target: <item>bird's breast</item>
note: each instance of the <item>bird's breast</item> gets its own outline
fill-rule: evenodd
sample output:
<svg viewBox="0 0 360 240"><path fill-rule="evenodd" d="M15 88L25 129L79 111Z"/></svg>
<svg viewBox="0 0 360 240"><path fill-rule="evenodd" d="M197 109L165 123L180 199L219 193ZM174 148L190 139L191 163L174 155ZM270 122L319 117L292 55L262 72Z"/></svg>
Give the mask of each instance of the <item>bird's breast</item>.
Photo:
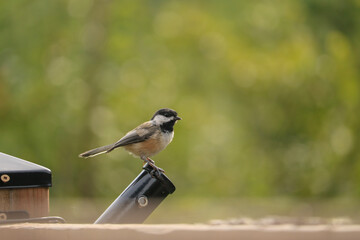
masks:
<svg viewBox="0 0 360 240"><path fill-rule="evenodd" d="M123 147L126 149L126 150L137 156L142 156L149 157L154 155L165 149L168 144L172 141L174 134L174 132L160 132L155 134L148 139L142 142L131 144Z"/></svg>

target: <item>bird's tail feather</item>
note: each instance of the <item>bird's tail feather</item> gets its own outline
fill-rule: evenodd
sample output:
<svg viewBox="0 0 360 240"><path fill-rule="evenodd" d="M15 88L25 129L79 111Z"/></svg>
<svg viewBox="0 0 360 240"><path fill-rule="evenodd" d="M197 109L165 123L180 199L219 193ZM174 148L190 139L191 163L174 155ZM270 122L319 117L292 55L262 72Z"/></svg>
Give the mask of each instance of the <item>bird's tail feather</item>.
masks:
<svg viewBox="0 0 360 240"><path fill-rule="evenodd" d="M108 145L93 149L80 154L79 157L87 158L89 157L93 157L100 154L104 153L109 152L111 151L113 146L115 145L113 144L109 144L111 145Z"/></svg>

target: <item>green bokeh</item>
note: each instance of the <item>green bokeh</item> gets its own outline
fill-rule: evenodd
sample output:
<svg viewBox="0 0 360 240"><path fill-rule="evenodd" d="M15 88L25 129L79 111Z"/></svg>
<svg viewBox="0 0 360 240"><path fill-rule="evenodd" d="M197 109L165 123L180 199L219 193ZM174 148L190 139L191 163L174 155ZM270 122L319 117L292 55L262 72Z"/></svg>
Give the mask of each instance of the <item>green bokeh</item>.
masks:
<svg viewBox="0 0 360 240"><path fill-rule="evenodd" d="M87 1L83 0L57 1L1 1L0 7L0 151L49 167L53 173L52 197L111 197L130 182L140 170L142 163L121 150L91 159L79 159L78 154L89 149L114 142L129 130L150 118L157 109L167 107L175 109L183 119L175 127L175 138L168 148L154 158L176 184L178 197L232 198L251 197L330 198L345 196L356 199L360 197L359 122L360 17L360 1L167 1Z"/></svg>

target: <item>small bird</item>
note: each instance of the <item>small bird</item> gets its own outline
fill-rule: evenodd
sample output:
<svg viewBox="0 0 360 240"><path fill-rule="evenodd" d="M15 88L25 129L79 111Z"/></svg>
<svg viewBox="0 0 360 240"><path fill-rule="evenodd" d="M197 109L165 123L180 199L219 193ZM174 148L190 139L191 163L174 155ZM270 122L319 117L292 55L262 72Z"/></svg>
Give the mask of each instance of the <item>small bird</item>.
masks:
<svg viewBox="0 0 360 240"><path fill-rule="evenodd" d="M172 141L174 134L174 124L179 120L181 120L176 111L168 108L164 108L157 111L149 121L143 123L129 132L119 140L113 144L108 145L93 149L80 154L79 157L88 158L104 153L108 153L115 149L115 148L122 147L133 155L138 157L158 171L164 172L164 170L156 166L154 161L150 157L155 155L164 149Z"/></svg>

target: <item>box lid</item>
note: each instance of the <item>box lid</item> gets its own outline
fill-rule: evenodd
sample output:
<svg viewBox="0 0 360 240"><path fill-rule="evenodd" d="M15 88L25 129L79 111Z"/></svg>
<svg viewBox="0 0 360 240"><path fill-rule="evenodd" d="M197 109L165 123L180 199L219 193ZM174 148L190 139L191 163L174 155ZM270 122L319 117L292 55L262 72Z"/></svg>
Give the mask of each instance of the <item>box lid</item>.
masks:
<svg viewBox="0 0 360 240"><path fill-rule="evenodd" d="M51 178L51 170L42 166L5 154L0 152L0 189L5 188L19 188L42 187L50 187L52 183Z"/></svg>

